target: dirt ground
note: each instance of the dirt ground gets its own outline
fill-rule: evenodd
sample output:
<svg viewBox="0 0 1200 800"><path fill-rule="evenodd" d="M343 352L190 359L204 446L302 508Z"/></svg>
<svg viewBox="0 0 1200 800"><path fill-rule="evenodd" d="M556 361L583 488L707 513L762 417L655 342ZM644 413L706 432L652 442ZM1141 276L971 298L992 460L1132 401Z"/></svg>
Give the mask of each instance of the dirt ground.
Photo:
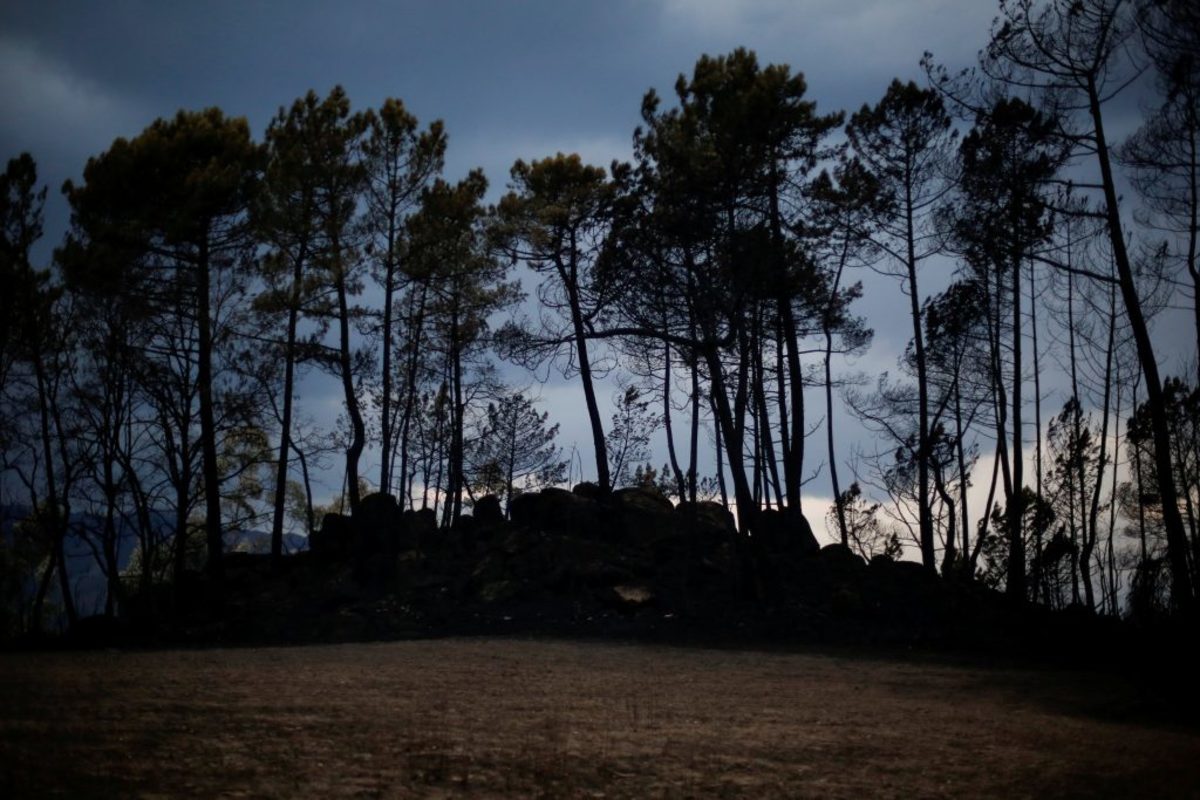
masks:
<svg viewBox="0 0 1200 800"><path fill-rule="evenodd" d="M1117 797L1200 796L1200 728L1148 718L1137 685L1093 673L1030 670L835 652L771 652L495 638L276 648L0 655L0 797L407 797L411 796L624 797Z"/></svg>

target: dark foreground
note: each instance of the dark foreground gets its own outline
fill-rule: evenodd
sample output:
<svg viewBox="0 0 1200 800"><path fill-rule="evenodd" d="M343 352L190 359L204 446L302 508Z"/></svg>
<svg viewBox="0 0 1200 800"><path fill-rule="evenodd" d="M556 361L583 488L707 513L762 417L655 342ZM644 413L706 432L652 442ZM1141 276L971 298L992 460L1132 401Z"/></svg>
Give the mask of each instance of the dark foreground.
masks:
<svg viewBox="0 0 1200 800"><path fill-rule="evenodd" d="M1196 796L1200 791L1200 729L1165 718L1142 683L1092 672L991 667L925 659L869 657L849 652L775 652L491 638L273 648L0 654L0 797L117 796L385 797L466 795L621 797L674 796L785 797L1121 797Z"/></svg>

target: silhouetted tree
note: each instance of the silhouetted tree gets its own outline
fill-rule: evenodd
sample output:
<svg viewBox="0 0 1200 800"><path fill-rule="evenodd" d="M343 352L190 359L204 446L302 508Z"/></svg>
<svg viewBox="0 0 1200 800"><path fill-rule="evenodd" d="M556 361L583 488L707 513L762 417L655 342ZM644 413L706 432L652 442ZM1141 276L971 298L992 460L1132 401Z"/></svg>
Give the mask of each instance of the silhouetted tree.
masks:
<svg viewBox="0 0 1200 800"><path fill-rule="evenodd" d="M989 44L981 54L980 74L994 86L1018 90L1059 121L1057 132L1075 156L1090 159L1099 174L1091 184L1080 184L1098 194L1095 214L1102 220L1115 265L1118 285L1142 369L1147 406L1154 434L1154 449L1161 481L1165 525L1176 603L1190 615L1196 601L1188 568L1186 535L1179 511L1179 492L1170 474L1170 437L1160 374L1132 261L1123 228L1111 147L1105 125L1105 109L1109 102L1134 80L1136 73L1126 59L1135 27L1133 4L1124 0L1056 0L1042 5L1031 0L1002 0ZM956 94L951 78L934 70L938 83Z"/></svg>
<svg viewBox="0 0 1200 800"><path fill-rule="evenodd" d="M819 330L819 313L828 288L796 236L804 230L796 209L802 206L811 171L828 152L822 141L840 121L840 115L818 115L812 102L804 100L805 80L780 64L760 68L753 53L741 49L724 58L701 57L690 80L681 77L675 88L680 107L660 112L658 94L649 92L643 102L643 127L634 139L642 198L641 235L625 237L637 255L629 259L624 332L670 341L705 371L722 451L733 481L740 527L751 530L760 499L752 485L774 487L788 508L799 513L803 460L804 418L800 336ZM772 416L768 400L773 390L778 409ZM778 460L783 466L782 490L776 474ZM811 331L801 328L801 319L810 320Z"/></svg>
<svg viewBox="0 0 1200 800"><path fill-rule="evenodd" d="M472 482L481 490L502 494L507 515L514 494L560 483L565 480L566 462L562 457L562 450L554 443L560 426L548 424L549 412L539 414L532 401L519 391L503 395L487 406L486 413L476 421L473 434L467 446L467 459Z"/></svg>
<svg viewBox="0 0 1200 800"><path fill-rule="evenodd" d="M438 404L445 403L447 444L445 451L446 476L443 524L450 527L460 516L465 485L464 457L464 431L468 399L467 371L488 341L488 316L519 299L518 287L505 281L506 267L488 250L487 218L481 202L488 183L478 169L454 186L438 179L422 195L420 207L409 220L414 272L428 279L431 299L428 311L432 321L430 341L443 358Z"/></svg>
<svg viewBox="0 0 1200 800"><path fill-rule="evenodd" d="M367 132L362 144L363 160L367 170L365 222L368 228L369 246L375 253L373 276L383 290L383 305L379 335L381 354L379 397L380 410L379 429L381 456L379 491L389 494L392 490L395 455L397 449L405 450L405 434L416 392L416 352L423 332L419 324L404 333L407 362L401 376L402 398L395 398L395 366L393 362L397 341L396 295L405 281L405 221L417 205L421 192L442 169L446 144L446 137L441 120L436 120L419 133L417 120L398 99L388 98L378 110L367 113ZM401 476L407 467L406 451L401 458ZM410 288L420 291L410 279Z"/></svg>
<svg viewBox="0 0 1200 800"><path fill-rule="evenodd" d="M88 240L125 253L128 258L105 260L104 266L123 271L134 267L162 272L162 278L184 289L179 296L187 305L169 308L169 313L189 312L196 321L195 353L184 368L195 367L209 570L215 578L221 575L222 531L214 385L214 325L220 309L213 306L213 294L225 270L242 268L250 233L246 209L256 188L261 158L260 148L252 142L245 119L229 119L217 108L199 112L180 112L173 120L158 120L133 140L118 139L107 152L88 161L82 185L66 184L77 232Z"/></svg>
<svg viewBox="0 0 1200 800"><path fill-rule="evenodd" d="M299 327L306 308L315 314L314 302L319 285L314 264L323 244L318 211L322 164L326 153L320 148L321 126L328 123L320 112L319 98L312 92L295 101L287 111L281 108L266 130L267 158L263 186L254 208L258 233L270 250L260 262L264 286L254 305L267 319L282 315L282 340L277 343L283 363L283 381L279 393L279 450L274 487L270 553L276 566L282 555L284 518L288 468L291 455L295 388L298 367L312 352L315 341L328 323L321 319L321 328L302 340Z"/></svg>
<svg viewBox="0 0 1200 800"><path fill-rule="evenodd" d="M1156 73L1161 105L1152 111L1140 129L1115 150L1118 160L1130 168L1130 179L1146 206L1138 218L1141 223L1165 236L1171 258L1187 273L1190 283L1198 360L1200 357L1200 178L1200 13L1194 4L1180 0L1143 0L1137 4L1137 25L1145 50Z"/></svg>
<svg viewBox="0 0 1200 800"><path fill-rule="evenodd" d="M920 546L924 565L931 570L936 568L929 474L930 411L918 272L919 264L941 251L941 243L932 222L932 213L950 187L947 166L955 133L940 96L932 90L921 89L913 83L904 84L894 80L881 101L875 106L865 106L850 118L846 132L853 149L888 199L888 213L880 216L876 241L903 275L904 292L909 296L918 395L917 492Z"/></svg>
<svg viewBox="0 0 1200 800"><path fill-rule="evenodd" d="M554 315L541 314L540 331L507 330L504 351L531 366L552 359L565 359L564 373L579 372L594 446L598 484L606 492L615 484L610 474L603 429L593 378L595 366L589 351L588 336L613 300L613 287L605 284L595 266L606 244L620 190L616 182L608 180L604 169L583 164L578 155L558 155L529 163L517 161L511 169L512 191L500 200L497 232L507 253L526 262L534 272L548 277L537 287L541 309Z"/></svg>
<svg viewBox="0 0 1200 800"><path fill-rule="evenodd" d="M1013 598L1025 598L1025 536L1019 528L1024 522L1024 480L1023 377L1022 344L1024 336L1023 300L1021 281L1024 263L1050 235L1049 211L1044 196L1046 184L1056 173L1062 157L1055 139L1055 122L1021 100L1001 99L985 112L962 142L960 192L963 200L954 231L970 265L987 282L989 273L997 274L997 284L1005 278L1010 311L1008 323L1011 361L1007 394L1011 403L1011 478L1005 485L1009 515L1009 568L1014 571L1006 579L1007 590Z"/></svg>

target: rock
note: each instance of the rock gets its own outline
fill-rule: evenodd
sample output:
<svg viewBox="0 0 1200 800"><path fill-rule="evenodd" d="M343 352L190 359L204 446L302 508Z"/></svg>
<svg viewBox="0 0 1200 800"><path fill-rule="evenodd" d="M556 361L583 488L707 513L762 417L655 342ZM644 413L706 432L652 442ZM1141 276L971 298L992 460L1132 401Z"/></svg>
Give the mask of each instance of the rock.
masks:
<svg viewBox="0 0 1200 800"><path fill-rule="evenodd" d="M539 497L539 493L523 493L515 495L510 501L509 508L509 516L512 523L523 526L536 527L537 523Z"/></svg>
<svg viewBox="0 0 1200 800"><path fill-rule="evenodd" d="M601 507L597 502L559 488L550 487L535 494L522 494L512 500L510 513L512 524L549 532L561 533L573 536L597 536L604 532L605 522Z"/></svg>
<svg viewBox="0 0 1200 800"><path fill-rule="evenodd" d="M506 580L489 582L481 587L478 593L479 599L488 604L503 602L514 598L518 593L520 586L514 582Z"/></svg>
<svg viewBox="0 0 1200 800"><path fill-rule="evenodd" d="M721 541L735 536L737 532L733 515L719 503L708 501L700 501L695 504L685 501L677 505L674 510L676 527L682 532L694 531L695 535L704 541Z"/></svg>
<svg viewBox="0 0 1200 800"><path fill-rule="evenodd" d="M432 544L437 530L437 521L435 512L430 508L405 511L402 515L409 529L414 548L421 549Z"/></svg>
<svg viewBox="0 0 1200 800"><path fill-rule="evenodd" d="M838 574L849 574L860 573L866 570L867 566L862 557L852 551L848 546L838 543L825 545L818 553L820 560L826 563L832 571Z"/></svg>
<svg viewBox="0 0 1200 800"><path fill-rule="evenodd" d="M360 501L357 515L353 519L357 535L355 555L360 558L368 558L381 550L393 556L402 550L413 548L413 542L402 512L395 497L389 494L373 493L363 497Z"/></svg>
<svg viewBox="0 0 1200 800"><path fill-rule="evenodd" d="M600 487L596 484L592 482L582 482L573 486L572 493L584 498L594 500L599 500L603 498L604 494Z"/></svg>
<svg viewBox="0 0 1200 800"><path fill-rule="evenodd" d="M612 592L619 604L636 608L644 606L655 599L655 591L644 585L633 584L629 585L619 585L612 587Z"/></svg>
<svg viewBox="0 0 1200 800"><path fill-rule="evenodd" d="M322 520L320 529L313 534L310 543L310 549L317 558L318 562L335 562L347 558L351 551L352 541L352 529L350 517L336 513L327 513Z"/></svg>
<svg viewBox="0 0 1200 800"><path fill-rule="evenodd" d="M814 555L820 550L820 546L812 532L811 527L802 513L793 509L767 509L760 512L753 531L754 538L758 540L764 552L772 555L799 556Z"/></svg>
<svg viewBox="0 0 1200 800"><path fill-rule="evenodd" d="M670 500L663 495L657 488L649 487L631 487L616 490L612 494L613 499L619 504L627 508L634 508L653 512L670 513L674 508Z"/></svg>
<svg viewBox="0 0 1200 800"><path fill-rule="evenodd" d="M478 527L478 520L472 514L460 514L450 530L450 546L460 551L469 553L475 549Z"/></svg>
<svg viewBox="0 0 1200 800"><path fill-rule="evenodd" d="M615 527L618 534L623 535L624 540L636 544L651 544L664 539L672 539L680 537L675 525L674 508L668 499L655 489L637 487L617 490L612 496L617 515Z"/></svg>
<svg viewBox="0 0 1200 800"><path fill-rule="evenodd" d="M473 509L473 516L477 524L481 526L493 526L502 524L505 520L500 500L494 495L488 494L475 501Z"/></svg>

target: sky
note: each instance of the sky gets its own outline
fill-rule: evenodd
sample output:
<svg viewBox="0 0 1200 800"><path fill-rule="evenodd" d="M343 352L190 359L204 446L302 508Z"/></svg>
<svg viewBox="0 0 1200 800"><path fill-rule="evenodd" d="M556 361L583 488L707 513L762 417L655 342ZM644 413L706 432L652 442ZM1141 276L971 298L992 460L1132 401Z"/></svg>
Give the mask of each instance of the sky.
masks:
<svg viewBox="0 0 1200 800"><path fill-rule="evenodd" d="M445 176L454 181L481 166L491 182L490 201L500 197L513 161L573 151L595 165L629 158L642 95L652 87L669 99L677 74L688 73L701 54L720 55L742 46L756 51L761 63L785 63L804 75L819 111L847 110L878 101L892 79L924 81L918 61L926 50L951 69L972 65L997 9L993 0L745 0L469 1L225 2L60 2L9 0L0 9L0 158L30 151L50 189L42 259L61 238L69 215L58 189L66 178L78 179L87 158L105 150L117 136L133 137L155 119L186 109L220 106L228 115L245 116L259 138L275 111L312 89L323 95L340 83L357 109L378 106L386 97L399 97L423 124L440 117L450 137ZM911 329L889 279L868 276L866 292L857 309L877 333L872 350L837 369L859 371L871 378L895 368ZM562 425L561 444L579 443L585 466L591 456L586 420L576 385L553 381L542 390L543 406ZM807 489L806 512L816 527L831 494L825 471ZM872 449L870 437L839 411L839 443ZM1158 333L1168 367L1185 357L1173 323ZM310 406L336 408L337 389L333 382L307 387ZM932 267L926 284L932 292L948 281L951 266ZM822 438L810 438L808 463L821 461ZM655 464L667 460L661 442L656 444ZM515 383L532 379L507 372Z"/></svg>

